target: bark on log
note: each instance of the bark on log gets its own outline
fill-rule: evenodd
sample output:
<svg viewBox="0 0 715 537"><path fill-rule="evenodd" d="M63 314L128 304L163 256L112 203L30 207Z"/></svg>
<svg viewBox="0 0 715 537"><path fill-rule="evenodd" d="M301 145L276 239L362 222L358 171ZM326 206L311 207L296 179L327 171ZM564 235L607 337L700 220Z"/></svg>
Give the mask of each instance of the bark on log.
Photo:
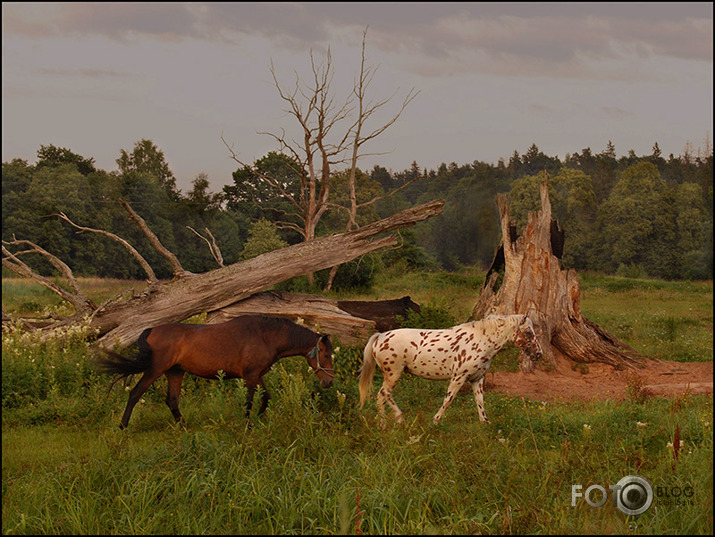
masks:
<svg viewBox="0 0 715 537"><path fill-rule="evenodd" d="M255 294L245 299L211 312L207 316L207 324L221 323L242 315L253 314L261 314L286 317L305 325L316 331L329 334L337 338L344 344L355 344L361 341L365 341L375 330L375 321L353 316L338 307L337 301L328 299L315 295L286 293L272 291Z"/></svg>
<svg viewBox="0 0 715 537"><path fill-rule="evenodd" d="M150 287L145 293L126 301L108 304L103 310L96 312L91 324L102 336L96 344L109 348L122 348L134 342L144 329L166 323L180 321L199 313L220 309L288 279L343 263L383 247L399 244L397 238L390 234L383 234L441 214L444 201L434 201L404 211L351 232L327 236L264 254L249 260L201 274L188 276Z"/></svg>
<svg viewBox="0 0 715 537"><path fill-rule="evenodd" d="M522 235L517 237L515 228L509 218L509 194L498 194L496 199L499 210L502 230L502 240L471 316L473 321L491 314L528 314L534 323L544 354L543 363L555 366L555 351L576 362L603 362L618 368L641 366L644 356L609 334L582 315L580 308L581 290L576 270L562 271L558 259L563 251L564 233L552 218L547 179L540 184L541 211L529 214L527 225ZM535 365L522 351L519 358L522 371L532 373ZM503 281L499 286L499 277L503 268Z"/></svg>
<svg viewBox="0 0 715 537"><path fill-rule="evenodd" d="M255 294L250 297L214 311L209 312L206 320L207 324L220 323L242 315L259 314L287 317L297 322L301 322L318 332L327 333L339 339L343 344L354 345L363 344L376 331L384 331L399 327L398 315L405 316L410 309L419 311L419 306L408 297L398 299L374 301L355 301L330 299L315 295L270 291Z"/></svg>

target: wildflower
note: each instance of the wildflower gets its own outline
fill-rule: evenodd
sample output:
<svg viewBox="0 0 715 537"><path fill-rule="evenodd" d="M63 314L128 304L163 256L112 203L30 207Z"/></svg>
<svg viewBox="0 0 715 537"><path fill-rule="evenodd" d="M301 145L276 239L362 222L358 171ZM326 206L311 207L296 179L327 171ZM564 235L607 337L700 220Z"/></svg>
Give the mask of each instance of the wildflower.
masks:
<svg viewBox="0 0 715 537"><path fill-rule="evenodd" d="M591 426L588 424L584 424L583 427L585 431L591 431Z"/></svg>
<svg viewBox="0 0 715 537"><path fill-rule="evenodd" d="M710 422L706 422L708 421L704 422L703 424L705 428L709 428L710 426Z"/></svg>
<svg viewBox="0 0 715 537"><path fill-rule="evenodd" d="M409 445L417 443L421 439L422 435L418 435L416 436L411 436L407 442L406 446L407 445Z"/></svg>
<svg viewBox="0 0 715 537"><path fill-rule="evenodd" d="M343 393L337 390L336 389L338 403L339 405L340 410L342 411L346 398L346 394Z"/></svg>
<svg viewBox="0 0 715 537"><path fill-rule="evenodd" d="M506 439L502 437L498 438L498 440L500 443L505 443L506 441Z"/></svg>
<svg viewBox="0 0 715 537"><path fill-rule="evenodd" d="M636 423L638 428L644 428L649 425L648 424L647 422L643 422L637 421Z"/></svg>

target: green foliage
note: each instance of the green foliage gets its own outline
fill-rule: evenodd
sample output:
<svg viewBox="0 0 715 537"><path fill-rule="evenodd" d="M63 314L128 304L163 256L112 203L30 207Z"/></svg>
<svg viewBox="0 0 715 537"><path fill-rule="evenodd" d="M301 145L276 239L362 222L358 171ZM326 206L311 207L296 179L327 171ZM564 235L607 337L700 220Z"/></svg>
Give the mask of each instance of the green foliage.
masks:
<svg viewBox="0 0 715 537"><path fill-rule="evenodd" d="M437 428L430 423L443 398L447 384L404 375L393 395L405 412L405 425L379 429L373 397L360 411L357 378L363 349L334 343L335 384L324 391L302 357L282 359L265 378L271 397L266 414L244 417L245 387L238 379L206 380L187 375L179 402L186 421L175 425L165 402L166 382L160 378L142 398L126 431L116 428L135 378L107 393L109 379L95 375L85 333L63 331L46 338L11 330L3 330L3 534L260 534L407 534L430 533L449 534L712 533L713 397L685 394L675 399L652 397L637 377L630 378L625 399L596 402L537 401L486 391L485 402L491 425L479 422L472 393L460 393ZM700 349L701 360L712 360L712 283L643 280L586 273L581 276L584 315L604 319L607 330L628 325L634 338L641 326L660 338L659 346L678 343ZM462 309L451 297L470 293L472 305L484 276L476 272L405 274L379 279L381 297L410 286L423 308L420 323L429 324L461 319ZM694 495L676 507L660 494L647 512L637 518L625 516L609 503L597 509L581 501L571 507L571 485L606 487L629 475L642 475L655 487L692 487ZM21 286L3 284L3 310L9 293L21 293ZM491 367L510 367L509 357L497 357ZM672 447L677 426L681 443L677 460ZM701 342L692 339L693 329L706 334ZM93 288L104 297L115 290ZM373 394L382 383L377 374Z"/></svg>
<svg viewBox="0 0 715 537"><path fill-rule="evenodd" d="M64 164L73 164L81 174L86 176L97 171L95 167L93 158L88 159L74 153L68 149L64 148L59 148L51 144L47 146L41 145L37 153L37 162L36 167L40 168L44 166L53 167L60 166Z"/></svg>
<svg viewBox="0 0 715 537"><path fill-rule="evenodd" d="M245 260L250 259L264 253L289 246L286 242L279 237L277 228L270 222L264 219L253 222L249 228L248 237L240 257Z"/></svg>
<svg viewBox="0 0 715 537"><path fill-rule="evenodd" d="M621 263L616 271L616 275L622 277L634 279L643 279L648 277L647 273L642 264L631 263L627 265L623 263Z"/></svg>
<svg viewBox="0 0 715 537"><path fill-rule="evenodd" d="M538 184L547 170L553 214L566 234L562 266L615 273L620 267L641 266L649 276L672 279L712 279L712 155L663 158L654 147L653 154L639 157L632 152L618 159L610 141L604 152L594 154L588 147L561 160L545 155L533 143L522 156L516 150L507 163L443 164L430 171L413 162L409 169L393 172L377 165L369 175L359 170L355 180L358 204L412 182L394 195L358 210L358 224L364 224L427 201L445 199L443 213L402 232L403 247L380 252L381 260L374 266L386 271L441 269L455 271L470 265L485 270L491 263L502 233L494 196L510 192L512 218L522 230L528 212L539 209ZM126 199L188 271L202 272L218 266L205 241L187 227L207 237L206 228L212 232L227 264L237 262L251 225L263 219L287 225L278 236L289 245L303 240L300 221L291 202L267 184L267 178L278 181L287 194L298 200L305 171L289 156L274 151L233 173L234 183L212 194L208 176L199 173L186 195L182 195L162 151L150 140L142 139L130 150L120 150L119 173L96 169L94 160L53 145L41 146L35 166L18 158L2 164L2 225L4 241L26 238L64 260L77 275L137 279L146 277L139 265L121 244L95 233L82 233L53 215L63 211L77 224L116 233L136 247L160 278L172 278L171 265L154 250L115 200ZM349 207L346 170L337 169L331 178L330 209L324 214L316 231L318 236L345 231L346 213L335 206ZM371 285L364 277L378 272L361 266L339 274L339 286L346 288ZM53 275L57 272L45 259L26 257L41 275Z"/></svg>
<svg viewBox="0 0 715 537"><path fill-rule="evenodd" d="M121 174L126 175L130 174L147 175L157 180L170 196L174 200L178 199L179 193L176 187L176 179L170 169L168 164L165 160L163 152L150 140L143 139L135 143L131 153L121 148L120 156L116 161Z"/></svg>
<svg viewBox="0 0 715 537"><path fill-rule="evenodd" d="M409 310L405 316L397 316L402 327L409 328L422 328L435 329L448 328L459 324L448 310L443 303L432 302L427 304L420 304L420 312Z"/></svg>

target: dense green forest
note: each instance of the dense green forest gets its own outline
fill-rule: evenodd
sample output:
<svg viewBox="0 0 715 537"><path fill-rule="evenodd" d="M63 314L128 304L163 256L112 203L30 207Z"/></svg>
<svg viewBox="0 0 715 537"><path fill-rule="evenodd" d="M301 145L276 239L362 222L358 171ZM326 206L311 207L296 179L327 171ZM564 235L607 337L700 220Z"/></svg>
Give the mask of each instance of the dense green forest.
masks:
<svg viewBox="0 0 715 537"><path fill-rule="evenodd" d="M452 270L464 265L488 268L501 235L495 194L510 192L512 218L522 228L529 212L539 207L538 184L547 172L554 215L567 234L562 264L569 268L669 279L713 279L713 157L709 146L703 155L686 149L682 155L663 158L656 142L650 155L638 156L632 151L619 159L610 140L605 150L595 155L589 147L560 159L543 154L534 143L522 156L516 150L508 161L441 164L437 170L422 169L415 161L409 169L397 172L376 165L370 172L357 171L357 201L372 199L418 178L391 196L367 206L357 217L360 225L434 198L447 200L442 215L402 232L403 248L372 255L370 263L353 263L341 269L334 287L364 285L376 271L386 267ZM134 279L145 278L140 266L120 244L98 233L80 232L56 215L62 211L76 224L115 233L133 244L162 278L171 278L171 267L152 248L116 200L125 199L189 271L200 272L218 268L205 240L196 234L208 229L216 239L226 265L302 239L291 224L290 203L257 178L256 171L279 180L285 192L300 197L295 161L280 153L270 153L254 163L253 168L238 168L233 174L233 183L214 193L205 173L196 177L189 192L181 192L162 152L151 140L138 140L133 149L120 151L115 172L97 169L93 159L53 145L39 147L35 165L17 158L2 164L2 240L30 240L68 263L76 275ZM318 236L345 230L347 218L337 206L348 206L347 173L335 172L331 178L330 208L319 222ZM42 258L24 260L42 274L53 274L53 267Z"/></svg>

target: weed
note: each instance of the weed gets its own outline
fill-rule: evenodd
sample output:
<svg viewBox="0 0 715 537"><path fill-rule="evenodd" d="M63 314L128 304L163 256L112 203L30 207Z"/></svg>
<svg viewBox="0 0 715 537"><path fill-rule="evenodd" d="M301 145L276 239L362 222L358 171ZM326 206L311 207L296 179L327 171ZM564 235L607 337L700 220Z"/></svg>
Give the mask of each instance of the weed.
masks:
<svg viewBox="0 0 715 537"><path fill-rule="evenodd" d="M629 400L640 405L644 403L653 396L653 392L648 388L643 379L643 378L636 373L631 373L628 379L626 390Z"/></svg>

